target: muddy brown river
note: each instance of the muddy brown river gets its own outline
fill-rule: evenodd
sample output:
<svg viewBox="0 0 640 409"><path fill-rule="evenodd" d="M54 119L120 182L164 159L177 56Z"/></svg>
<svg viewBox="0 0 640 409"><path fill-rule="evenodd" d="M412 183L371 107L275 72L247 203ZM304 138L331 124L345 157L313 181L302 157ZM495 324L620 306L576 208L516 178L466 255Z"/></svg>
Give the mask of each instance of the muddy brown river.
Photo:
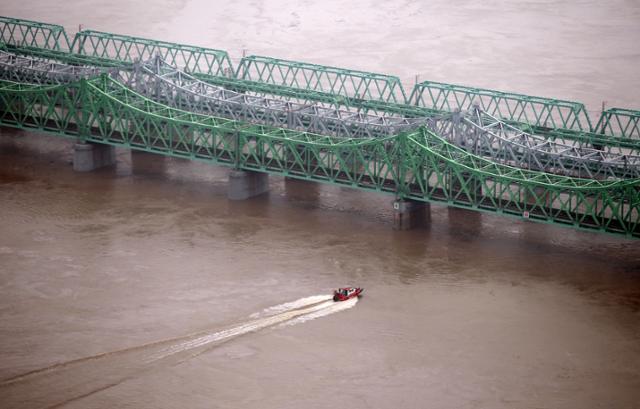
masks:
<svg viewBox="0 0 640 409"><path fill-rule="evenodd" d="M72 140L4 128L0 132L0 407L5 408L354 408L640 408L640 242L433 205L430 226L407 232L392 231L391 197L271 177L269 194L238 203L226 199L227 168L117 149L117 166L88 173L72 172ZM243 52L395 74L410 88L416 77L584 101L592 113L605 105L640 108L640 3L636 1L407 1L241 2L163 0L158 2L6 0L0 6L0 14L61 24L74 33L79 24L92 29L227 49L236 61ZM336 304L328 300L333 287L355 284L367 288L363 299Z"/></svg>

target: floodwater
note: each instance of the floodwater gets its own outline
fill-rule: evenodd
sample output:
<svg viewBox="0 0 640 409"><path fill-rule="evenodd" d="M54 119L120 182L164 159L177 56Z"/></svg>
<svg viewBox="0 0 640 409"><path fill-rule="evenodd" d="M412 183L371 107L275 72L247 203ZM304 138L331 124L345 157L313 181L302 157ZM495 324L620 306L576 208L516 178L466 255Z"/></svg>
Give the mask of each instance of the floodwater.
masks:
<svg viewBox="0 0 640 409"><path fill-rule="evenodd" d="M357 408L638 408L640 400L640 244L636 241L434 206L430 227L403 233L391 230L391 197L271 177L269 194L241 203L225 199L228 169L118 149L118 165L86 174L74 173L70 167L72 140L0 128L0 406L10 408L64 407L69 408L322 408L339 405ZM594 112L604 99L609 106L639 107L640 5L637 1L580 1L386 2L226 2L204 1L113 2L85 1L54 2L9 0L0 5L1 14L62 24L72 31L81 23L88 28L227 49L237 58L245 47L247 52L396 74L408 85L414 77L474 85L585 101ZM366 287L364 298L337 305L327 301L332 288L348 284Z"/></svg>

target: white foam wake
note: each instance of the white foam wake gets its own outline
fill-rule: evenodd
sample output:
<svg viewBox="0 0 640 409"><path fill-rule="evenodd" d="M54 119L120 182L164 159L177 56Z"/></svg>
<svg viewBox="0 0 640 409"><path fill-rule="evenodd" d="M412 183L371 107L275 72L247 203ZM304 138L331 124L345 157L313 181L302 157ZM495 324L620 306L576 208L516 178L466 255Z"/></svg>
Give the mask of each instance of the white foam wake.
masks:
<svg viewBox="0 0 640 409"><path fill-rule="evenodd" d="M314 311L294 318L280 324L278 327L294 325L325 316L351 308L358 302L358 298L353 298L348 300L340 302L335 302L331 300L319 305L320 308Z"/></svg>
<svg viewBox="0 0 640 409"><path fill-rule="evenodd" d="M206 346L210 344L228 339L276 325L285 326L294 325L351 308L357 303L358 299L354 298L343 302L334 302L329 295L320 295L308 297L267 308L259 313L251 315L252 320L240 324L227 329L195 337L164 348L150 358L148 362L156 361L174 354Z"/></svg>
<svg viewBox="0 0 640 409"><path fill-rule="evenodd" d="M273 306L266 308L262 311L257 313L251 314L250 318L259 318L265 316L269 316L294 309L300 308L321 302L330 300L333 297L330 295L317 295L315 296L305 297L297 300Z"/></svg>

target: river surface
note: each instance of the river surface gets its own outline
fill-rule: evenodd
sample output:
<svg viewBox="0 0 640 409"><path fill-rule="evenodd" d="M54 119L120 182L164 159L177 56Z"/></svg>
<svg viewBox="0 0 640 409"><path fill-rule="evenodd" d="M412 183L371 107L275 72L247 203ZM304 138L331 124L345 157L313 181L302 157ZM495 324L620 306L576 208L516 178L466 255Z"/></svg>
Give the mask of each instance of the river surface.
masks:
<svg viewBox="0 0 640 409"><path fill-rule="evenodd" d="M427 228L404 232L391 230L391 197L271 177L269 194L239 203L226 200L228 169L118 149L116 166L84 174L71 170L72 140L3 128L0 132L0 408L328 408L640 408L640 242L432 205L432 222ZM237 60L245 49L249 53L397 74L409 89L414 77L585 101L592 113L605 101L607 106L640 107L640 3L636 1L430 1L383 2L363 1L283 2L163 1L2 1L0 14L61 24L74 33L76 26L225 49ZM332 289L345 284L366 287L363 299L337 304L327 301Z"/></svg>

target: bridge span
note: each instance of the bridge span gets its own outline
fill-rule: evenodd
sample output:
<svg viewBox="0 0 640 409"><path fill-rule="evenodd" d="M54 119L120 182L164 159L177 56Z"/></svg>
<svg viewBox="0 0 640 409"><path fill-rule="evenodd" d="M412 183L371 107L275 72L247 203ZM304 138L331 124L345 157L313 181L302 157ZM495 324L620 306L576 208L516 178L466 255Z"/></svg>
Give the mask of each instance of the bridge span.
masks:
<svg viewBox="0 0 640 409"><path fill-rule="evenodd" d="M87 30L82 30L71 39L60 25L1 17L0 22L0 125L40 131L75 139L74 169L85 172L114 162L113 147L118 146L231 167L229 198L244 199L265 192L269 174L378 192L394 198L396 228L408 228L420 221L433 203L636 238L640 237L640 111L616 108L605 110L597 121L591 119L582 103L425 81L406 92L398 77L258 56L244 57L235 68L225 51Z"/></svg>

